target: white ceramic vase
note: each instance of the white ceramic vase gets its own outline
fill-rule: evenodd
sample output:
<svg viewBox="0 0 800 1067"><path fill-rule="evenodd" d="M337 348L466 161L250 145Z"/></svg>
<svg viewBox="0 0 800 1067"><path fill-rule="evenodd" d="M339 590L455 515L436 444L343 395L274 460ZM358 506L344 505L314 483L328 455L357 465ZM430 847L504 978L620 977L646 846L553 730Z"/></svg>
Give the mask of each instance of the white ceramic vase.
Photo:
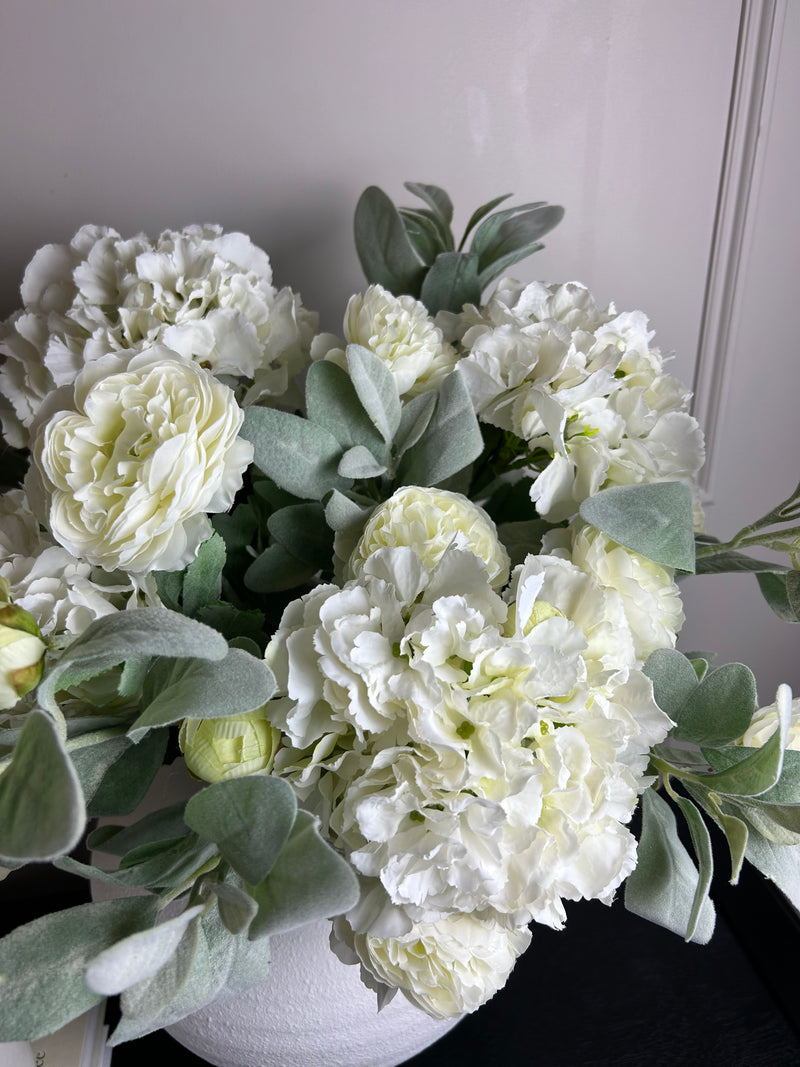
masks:
<svg viewBox="0 0 800 1067"><path fill-rule="evenodd" d="M459 1020L436 1021L398 994L379 1014L375 994L360 982L358 966L343 965L329 948L330 923L322 920L271 939L272 962L268 981L191 1015L168 1028L169 1033L192 1052L218 1067L397 1067L446 1034Z"/></svg>

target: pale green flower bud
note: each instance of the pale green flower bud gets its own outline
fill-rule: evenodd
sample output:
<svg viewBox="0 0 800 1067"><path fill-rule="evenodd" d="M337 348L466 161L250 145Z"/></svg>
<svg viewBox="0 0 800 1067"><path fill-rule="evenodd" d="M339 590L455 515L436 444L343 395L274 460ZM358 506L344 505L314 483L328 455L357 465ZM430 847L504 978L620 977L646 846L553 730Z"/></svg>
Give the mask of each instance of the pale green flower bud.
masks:
<svg viewBox="0 0 800 1067"><path fill-rule="evenodd" d="M13 708L17 702L37 685L41 677L46 646L38 626L31 614L13 603L6 603L0 609L0 710Z"/></svg>
<svg viewBox="0 0 800 1067"><path fill-rule="evenodd" d="M196 777L211 783L264 771L271 772L281 736L280 731L272 726L262 708L241 716L206 719L185 719L179 732L179 744L185 758L188 770Z"/></svg>

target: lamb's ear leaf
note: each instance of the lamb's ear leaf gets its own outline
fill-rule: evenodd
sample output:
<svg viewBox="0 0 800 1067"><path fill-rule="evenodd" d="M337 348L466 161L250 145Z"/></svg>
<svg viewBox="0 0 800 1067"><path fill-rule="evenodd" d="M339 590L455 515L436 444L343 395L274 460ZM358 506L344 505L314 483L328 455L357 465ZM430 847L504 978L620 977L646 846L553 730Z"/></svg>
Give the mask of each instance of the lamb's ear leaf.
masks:
<svg viewBox="0 0 800 1067"><path fill-rule="evenodd" d="M34 709L28 715L14 749L9 765L0 777L0 863L12 867L21 863L50 860L68 853L78 843L86 821L86 808L81 784L51 716Z"/></svg>
<svg viewBox="0 0 800 1067"><path fill-rule="evenodd" d="M60 714L55 696L58 691L92 678L130 659L163 655L165 648L175 657L193 657L213 661L222 660L229 650L225 639L212 628L176 612L160 608L138 608L130 611L121 611L95 620L69 647L46 673L38 687L37 695L40 705L55 714Z"/></svg>
<svg viewBox="0 0 800 1067"><path fill-rule="evenodd" d="M255 465L281 488L301 498L319 500L333 488L346 489L351 483L337 474L337 465L343 448L335 436L319 423L276 409L251 406L246 409L240 435L253 444Z"/></svg>
<svg viewBox="0 0 800 1067"><path fill-rule="evenodd" d="M693 573L695 565L695 549L691 490L684 483L672 481L632 485L614 486L598 492L580 503L580 515L584 520L599 529L621 545L664 566Z"/></svg>
<svg viewBox="0 0 800 1067"><path fill-rule="evenodd" d="M186 805L185 822L204 839L214 842L223 857L246 882L253 884L263 881L273 868L292 831L297 809L294 793L286 781L267 775L256 774L219 782L209 786L191 798Z"/></svg>
<svg viewBox="0 0 800 1067"><path fill-rule="evenodd" d="M153 897L130 897L86 904L46 915L18 928L0 941L0 982L3 992L0 998L0 1040L5 1041L32 1040L51 1034L98 1003L103 998L89 989L83 980L87 963L101 951L133 933L150 927L155 920L158 901Z"/></svg>
<svg viewBox="0 0 800 1067"><path fill-rule="evenodd" d="M242 938L231 937L221 922L215 909L211 909L192 925L185 936L186 941L161 972L124 992L121 998L122 1017L108 1044L115 1046L172 1025L210 1003L227 987L233 990L233 970ZM257 980L266 980L268 966L261 966Z"/></svg>
<svg viewBox="0 0 800 1067"><path fill-rule="evenodd" d="M675 817L668 804L651 787L642 795L642 829L639 844L637 865L625 884L625 907L634 913L685 937L693 919L693 912L699 880L698 872L678 836ZM691 940L704 945L711 938L715 924L715 914L712 902L706 898L700 909Z"/></svg>
<svg viewBox="0 0 800 1067"><path fill-rule="evenodd" d="M115 995L153 976L175 953L189 925L203 910L203 905L195 905L175 917L148 929L133 933L100 952L89 962L85 974L86 985L94 992L106 996Z"/></svg>
<svg viewBox="0 0 800 1067"><path fill-rule="evenodd" d="M269 934L284 932L317 919L339 914L354 906L359 896L358 881L350 865L320 837L318 820L303 811L298 811L294 827L275 864L267 877L251 890L259 909L250 926L248 936L254 940Z"/></svg>
<svg viewBox="0 0 800 1067"><path fill-rule="evenodd" d="M480 283L478 275L478 254L451 251L439 254L428 271L421 287L420 300L427 308L430 315L435 315L442 310L456 313L460 312L465 304L479 304L483 287Z"/></svg>
<svg viewBox="0 0 800 1067"><path fill-rule="evenodd" d="M333 435L344 449L357 445L363 445L371 451L376 460L381 460L385 453L385 442L364 409L350 376L345 369L333 362L323 359L315 363L309 368L306 379L306 403L309 420L323 427Z"/></svg>
<svg viewBox="0 0 800 1067"><path fill-rule="evenodd" d="M483 439L470 397L460 371L456 369L447 376L439 389L437 405L429 424L417 443L406 452L398 468L399 484L429 486L439 484L473 462L483 451Z"/></svg>
<svg viewBox="0 0 800 1067"><path fill-rule="evenodd" d="M348 369L354 386L364 410L383 438L387 445L391 445L401 420L401 406L395 377L380 357L370 350L360 345L350 343L346 350Z"/></svg>
<svg viewBox="0 0 800 1067"><path fill-rule="evenodd" d="M378 186L369 186L361 195L356 208L354 220L354 232L357 254L367 280L371 284L379 284L397 296L405 294L417 297L425 274L425 268L418 259L404 226L402 218L390 198Z"/></svg>
<svg viewBox="0 0 800 1067"><path fill-rule="evenodd" d="M276 685L273 674L264 661L241 649L230 648L226 657L212 665L199 659L160 659L155 662L146 679L142 699L142 712L127 732L135 743L149 730L178 722L185 718L217 718L249 713L264 705L274 692Z"/></svg>

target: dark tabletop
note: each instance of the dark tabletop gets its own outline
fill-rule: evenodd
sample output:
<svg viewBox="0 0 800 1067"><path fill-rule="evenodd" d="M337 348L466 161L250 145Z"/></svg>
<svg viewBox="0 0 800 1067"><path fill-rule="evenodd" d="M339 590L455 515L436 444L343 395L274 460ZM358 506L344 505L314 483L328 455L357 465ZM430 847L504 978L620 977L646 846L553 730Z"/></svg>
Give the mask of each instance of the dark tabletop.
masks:
<svg viewBox="0 0 800 1067"><path fill-rule="evenodd" d="M569 906L567 928L560 933L535 926L532 945L518 963L505 989L441 1040L409 1062L409 1067L658 1067L785 1067L800 1065L800 922L778 893L747 869L738 887L718 886L715 895L718 913L716 933L708 946L686 945L679 938L626 912L619 900L611 909L592 901ZM81 902L85 884L43 866L16 873L0 884L0 912L2 932L44 910ZM144 1063L169 1063L171 1067L199 1067L203 1062L161 1032L115 1049L111 1067L140 1067Z"/></svg>

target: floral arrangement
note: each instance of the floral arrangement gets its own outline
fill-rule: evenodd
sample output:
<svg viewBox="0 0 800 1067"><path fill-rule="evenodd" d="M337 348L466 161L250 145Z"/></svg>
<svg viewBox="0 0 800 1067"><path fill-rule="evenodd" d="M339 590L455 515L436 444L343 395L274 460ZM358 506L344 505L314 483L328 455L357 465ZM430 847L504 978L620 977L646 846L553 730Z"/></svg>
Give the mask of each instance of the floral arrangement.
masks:
<svg viewBox="0 0 800 1067"><path fill-rule="evenodd" d="M695 480L705 454L687 390L665 368L644 314L600 307L582 284L519 284L505 275L560 220L563 210L540 202L497 210L504 196L476 210L456 250L450 198L437 186L407 183L422 207L399 209L375 186L361 196L355 218L356 247L369 284L346 305L342 337L324 334L294 291L274 288L268 256L244 236L211 225L127 240L111 229L83 226L68 245L45 245L26 268L20 309L0 329L2 421L8 467L21 475L0 499L0 861L7 871L41 861L138 894L76 906L22 925L0 942L0 1040L37 1039L110 995L121 994L122 1018L111 1043L137 1038L268 976L270 935L330 916L332 948L385 1002L398 991L435 1018L475 1010L502 986L537 923L562 928L567 900L612 900L623 883L627 908L694 941L708 941L714 926L709 822L728 838L734 882L745 857L800 906L800 706L786 686L760 710L749 668L674 649L684 619L677 577L728 570L754 572L771 607L792 622L800 616L798 493L724 544L705 534ZM130 821L160 768L182 756L196 791L186 800ZM785 566L749 555L759 545L790 554ZM679 840L675 812L686 821L695 856ZM641 808L639 842L628 824Z"/></svg>

